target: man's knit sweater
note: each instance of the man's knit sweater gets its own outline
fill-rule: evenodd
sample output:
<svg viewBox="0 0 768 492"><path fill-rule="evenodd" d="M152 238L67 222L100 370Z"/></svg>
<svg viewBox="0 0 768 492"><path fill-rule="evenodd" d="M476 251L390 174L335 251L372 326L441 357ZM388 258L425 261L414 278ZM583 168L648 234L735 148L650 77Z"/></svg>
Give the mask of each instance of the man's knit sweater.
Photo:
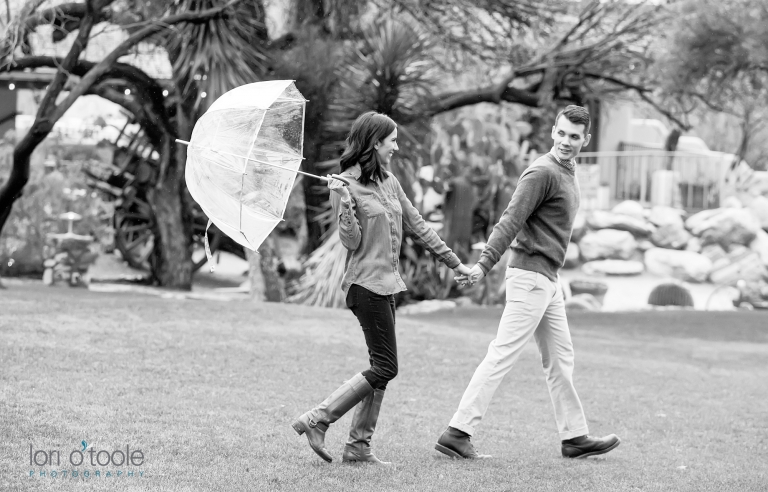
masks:
<svg viewBox="0 0 768 492"><path fill-rule="evenodd" d="M486 274L498 261L507 247L513 251L507 266L541 273L553 281L557 280L558 271L563 265L575 218L579 205L580 194L573 164L561 162L550 152L537 159L522 175L508 206L495 226L478 263Z"/></svg>

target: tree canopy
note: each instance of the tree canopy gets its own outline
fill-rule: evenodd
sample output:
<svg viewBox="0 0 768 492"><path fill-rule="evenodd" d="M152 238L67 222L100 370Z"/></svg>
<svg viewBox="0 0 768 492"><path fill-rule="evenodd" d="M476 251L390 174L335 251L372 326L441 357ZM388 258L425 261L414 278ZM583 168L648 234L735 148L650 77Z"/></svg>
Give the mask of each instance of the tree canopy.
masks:
<svg viewBox="0 0 768 492"><path fill-rule="evenodd" d="M602 94L630 91L674 120L676 114L657 102L652 69L654 37L671 12L667 6L617 0L566 2L555 0L370 0L362 3L343 0L294 0L277 4L285 21L284 34L269 33L266 4L261 0L88 0L66 3L44 0L29 0L7 17L0 43L0 71L15 71L47 67L57 70L45 93L32 128L16 147L12 174L0 190L0 227L28 178L29 155L78 97L93 93L119 104L132 113L159 156L157 181L149 193L158 214L159 264L167 285L189 285L189 272L177 262L188 261L187 245L180 243L166 250L176 236L188 236L189 199L182 184L185 150L174 143L175 138L187 139L197 116L222 93L242 83L273 78L292 78L311 103L306 116L305 170L321 174L332 169L351 118L368 108L392 114L402 122L405 137L417 148L420 140L418 130L431 116L472 104L509 102L531 107L546 107L554 102L584 104ZM325 229L316 219L328 214L327 189L315 183L304 182L310 250L317 247ZM173 69L171 80L160 80L121 59L140 47L149 44L166 53ZM123 30L126 37L100 60L85 60L84 51L106 26ZM66 57L34 52L31 33L49 32L53 42L66 46ZM479 74L468 83L456 81L469 70Z"/></svg>
<svg viewBox="0 0 768 492"><path fill-rule="evenodd" d="M768 32L765 28L768 23L768 4L761 0L698 0L679 2L675 5L675 15L672 21L673 27L657 57L659 86L668 99L677 106L677 112L684 118L702 109L732 115L739 122L741 137L738 147L731 150L743 157L750 155L761 160L765 160L765 152L752 144L756 135L765 132L768 121Z"/></svg>

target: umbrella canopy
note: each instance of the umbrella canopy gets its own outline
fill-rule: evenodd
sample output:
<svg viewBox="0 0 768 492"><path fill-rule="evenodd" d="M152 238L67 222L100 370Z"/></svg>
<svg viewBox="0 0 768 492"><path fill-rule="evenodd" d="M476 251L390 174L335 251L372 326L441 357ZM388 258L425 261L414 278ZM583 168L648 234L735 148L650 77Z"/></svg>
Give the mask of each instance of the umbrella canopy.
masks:
<svg viewBox="0 0 768 492"><path fill-rule="evenodd" d="M302 160L304 116L306 101L290 79L252 83L235 88L218 98L196 123L190 140L187 158L185 179L190 193L208 217L219 229L241 245L255 251L282 219L288 198Z"/></svg>

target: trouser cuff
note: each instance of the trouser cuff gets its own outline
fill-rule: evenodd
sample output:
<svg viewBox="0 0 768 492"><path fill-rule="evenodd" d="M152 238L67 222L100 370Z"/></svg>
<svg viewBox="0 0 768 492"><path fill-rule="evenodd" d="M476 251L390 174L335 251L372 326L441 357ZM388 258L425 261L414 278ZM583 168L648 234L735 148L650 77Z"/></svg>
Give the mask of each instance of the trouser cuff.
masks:
<svg viewBox="0 0 768 492"><path fill-rule="evenodd" d="M452 419L450 423L449 422L449 426L459 430L471 436L473 435L474 431L473 427L456 421L455 419Z"/></svg>
<svg viewBox="0 0 768 492"><path fill-rule="evenodd" d="M571 439L582 436L588 434L588 426L583 427L572 431L560 432L559 435L561 441Z"/></svg>

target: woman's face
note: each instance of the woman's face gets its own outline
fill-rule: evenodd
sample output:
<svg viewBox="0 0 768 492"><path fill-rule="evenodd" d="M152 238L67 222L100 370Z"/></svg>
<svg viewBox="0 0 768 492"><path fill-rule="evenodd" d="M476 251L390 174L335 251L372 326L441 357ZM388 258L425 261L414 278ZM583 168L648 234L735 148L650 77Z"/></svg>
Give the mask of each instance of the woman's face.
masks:
<svg viewBox="0 0 768 492"><path fill-rule="evenodd" d="M379 142L376 147L376 150L382 162L388 165L391 160L391 158L395 151L399 150L397 143L397 129L395 128L393 132Z"/></svg>

